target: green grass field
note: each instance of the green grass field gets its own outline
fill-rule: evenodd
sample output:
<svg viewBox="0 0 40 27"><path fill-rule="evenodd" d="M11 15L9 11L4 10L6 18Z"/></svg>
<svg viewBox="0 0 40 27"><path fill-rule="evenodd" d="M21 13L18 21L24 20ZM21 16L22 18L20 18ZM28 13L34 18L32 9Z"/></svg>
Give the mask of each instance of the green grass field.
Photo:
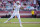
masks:
<svg viewBox="0 0 40 27"><path fill-rule="evenodd" d="M2 23L4 22L9 18L4 18L0 19L1 24L0 22L0 27L20 27L19 23L18 24L10 23ZM24 22L40 22L40 18L21 18L21 21ZM36 23L32 24L31 23L25 24L26 23L22 24L23 26L24 27L40 27L40 24L34 24ZM14 18L9 21L7 22L20 22L18 21L20 20Z"/></svg>

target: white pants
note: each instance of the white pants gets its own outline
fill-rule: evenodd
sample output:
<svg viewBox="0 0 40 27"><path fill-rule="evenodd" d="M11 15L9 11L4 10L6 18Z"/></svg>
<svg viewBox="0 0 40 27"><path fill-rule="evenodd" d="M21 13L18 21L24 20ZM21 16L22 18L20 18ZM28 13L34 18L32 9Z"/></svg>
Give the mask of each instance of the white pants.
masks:
<svg viewBox="0 0 40 27"><path fill-rule="evenodd" d="M20 25L22 25L21 22L19 11L17 14L17 12L13 12L13 13L10 18L5 22L7 22L15 16L17 16L17 17L19 21Z"/></svg>

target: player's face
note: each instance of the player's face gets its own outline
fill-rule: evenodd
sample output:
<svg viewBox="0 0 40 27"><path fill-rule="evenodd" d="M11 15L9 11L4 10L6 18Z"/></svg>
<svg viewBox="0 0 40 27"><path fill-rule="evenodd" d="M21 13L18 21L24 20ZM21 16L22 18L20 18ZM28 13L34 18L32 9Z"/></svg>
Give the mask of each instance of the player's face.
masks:
<svg viewBox="0 0 40 27"><path fill-rule="evenodd" d="M19 5L19 3L16 4Z"/></svg>

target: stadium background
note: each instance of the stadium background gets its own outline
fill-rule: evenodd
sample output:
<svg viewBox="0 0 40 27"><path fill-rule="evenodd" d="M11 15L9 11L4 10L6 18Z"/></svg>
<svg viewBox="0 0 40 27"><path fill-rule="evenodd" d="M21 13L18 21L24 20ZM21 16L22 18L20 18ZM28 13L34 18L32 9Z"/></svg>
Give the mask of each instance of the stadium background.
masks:
<svg viewBox="0 0 40 27"><path fill-rule="evenodd" d="M20 9L21 20L23 27L40 27L40 0L18 0L22 3L19 4L24 7L24 9ZM10 16L13 12L13 5L14 5L16 1L19 1L17 0L0 0L0 27L20 27L19 22L20 21L16 18L17 19L14 18L9 21L7 23L3 23L7 20L8 20L8 16L9 18ZM36 15L35 19L33 16L32 18L32 14L31 11L34 10L34 15Z"/></svg>
<svg viewBox="0 0 40 27"><path fill-rule="evenodd" d="M25 18L29 18L27 17L31 18L32 17L31 10L32 12L33 8L36 13L35 14L37 18L40 18L40 0L18 0L22 3L19 4L24 7L24 9L20 9L20 13L21 17ZM13 10L13 5L14 5L16 1L19 1L17 0L0 0L0 18L11 17L9 16L13 13L12 8ZM30 6L31 6L31 7L30 8Z"/></svg>

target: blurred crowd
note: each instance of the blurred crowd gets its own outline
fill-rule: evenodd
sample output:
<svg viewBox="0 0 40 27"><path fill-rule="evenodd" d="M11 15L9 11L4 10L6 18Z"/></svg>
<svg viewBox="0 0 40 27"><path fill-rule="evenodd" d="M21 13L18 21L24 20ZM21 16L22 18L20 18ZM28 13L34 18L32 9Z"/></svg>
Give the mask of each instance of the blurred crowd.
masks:
<svg viewBox="0 0 40 27"><path fill-rule="evenodd" d="M20 9L20 11L24 11L31 10L40 10L40 6L39 5L36 1L36 0L33 1L35 2L31 2L30 0L23 1L25 0L21 1L19 0L20 2L20 4L23 8L24 6L24 9ZM0 0L0 11L12 11L13 9L13 5L17 3L16 2L15 0Z"/></svg>

